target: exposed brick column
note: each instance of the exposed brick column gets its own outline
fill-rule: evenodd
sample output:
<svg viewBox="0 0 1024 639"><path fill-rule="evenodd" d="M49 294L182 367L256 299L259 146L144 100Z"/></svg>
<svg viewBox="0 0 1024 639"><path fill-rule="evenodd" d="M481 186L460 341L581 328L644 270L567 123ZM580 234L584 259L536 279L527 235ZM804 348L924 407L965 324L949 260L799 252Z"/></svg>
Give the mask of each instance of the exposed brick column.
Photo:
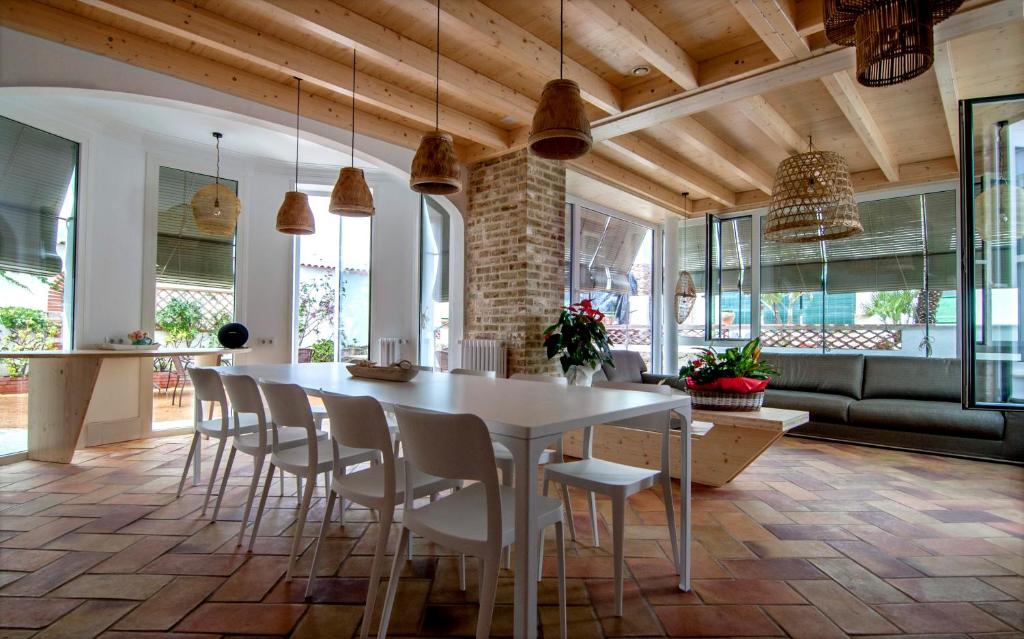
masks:
<svg viewBox="0 0 1024 639"><path fill-rule="evenodd" d="M557 370L556 365L548 361L542 345L542 330L556 319L563 302L565 237L564 233L565 199L565 170L562 163L537 158L522 150L470 166L468 195L469 210L465 220L465 338L503 339L509 347L509 373L538 373Z"/></svg>

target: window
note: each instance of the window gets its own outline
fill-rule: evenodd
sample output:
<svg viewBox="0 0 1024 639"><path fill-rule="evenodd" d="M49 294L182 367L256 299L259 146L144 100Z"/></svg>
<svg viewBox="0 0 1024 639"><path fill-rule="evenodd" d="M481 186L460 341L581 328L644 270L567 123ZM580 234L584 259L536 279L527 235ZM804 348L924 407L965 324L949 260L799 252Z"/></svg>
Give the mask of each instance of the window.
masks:
<svg viewBox="0 0 1024 639"><path fill-rule="evenodd" d="M235 319L235 271L236 233L226 236L207 233L196 226L190 204L197 190L216 182L212 176L161 165L158 174L154 341L170 347L201 348L218 346L216 335L219 328ZM192 391L187 369L196 363L190 357L154 357L153 386L153 430L162 430L189 426L192 419ZM238 182L221 177L219 182L238 194Z"/></svg>
<svg viewBox="0 0 1024 639"><path fill-rule="evenodd" d="M692 349L685 345L699 344L704 342L707 311L705 289L706 247L706 220L703 218L685 219L680 222L677 237L680 273L688 273L696 288L696 298L683 322L677 324L679 351L678 355L681 361Z"/></svg>
<svg viewBox="0 0 1024 639"><path fill-rule="evenodd" d="M450 275L449 261L451 225L449 215L437 201L427 196L421 196L420 247L420 287L419 364L448 371L449 335L449 297Z"/></svg>
<svg viewBox="0 0 1024 639"><path fill-rule="evenodd" d="M77 143L0 116L0 351L55 349L72 346L74 274L74 248L77 205L77 182L79 147ZM27 385L28 359L0 359L0 456L22 452L27 449Z"/></svg>
<svg viewBox="0 0 1024 639"><path fill-rule="evenodd" d="M566 239L568 264L572 264L570 300L590 299L606 316L605 324L615 348L638 351L651 370L655 370L653 327L654 299L654 228L575 204L566 213L573 218L567 221L567 230L571 230L572 237Z"/></svg>
<svg viewBox="0 0 1024 639"><path fill-rule="evenodd" d="M705 313L711 339L750 339L752 331L751 295L752 287L752 218L748 216L723 218L710 216L706 243L709 248L710 276L708 280L708 304Z"/></svg>
<svg viewBox="0 0 1024 639"><path fill-rule="evenodd" d="M328 362L369 357L371 218L342 217L328 212L330 187L311 187L303 189L309 196L309 202L314 214L317 233L299 237L298 262L298 289L296 313L296 333L297 357L299 362Z"/></svg>

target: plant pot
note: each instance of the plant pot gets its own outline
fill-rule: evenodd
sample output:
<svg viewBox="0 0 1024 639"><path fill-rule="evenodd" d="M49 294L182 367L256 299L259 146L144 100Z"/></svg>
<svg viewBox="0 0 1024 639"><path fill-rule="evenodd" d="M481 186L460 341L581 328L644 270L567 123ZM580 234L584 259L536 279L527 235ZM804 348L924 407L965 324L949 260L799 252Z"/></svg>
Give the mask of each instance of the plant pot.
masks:
<svg viewBox="0 0 1024 639"><path fill-rule="evenodd" d="M733 393L721 391L703 391L690 389L689 393L692 400L692 407L696 409L731 411L759 411L763 405L764 395L763 391L751 393Z"/></svg>
<svg viewBox="0 0 1024 639"><path fill-rule="evenodd" d="M598 368L573 365L569 369L565 374L568 384L572 386L583 386L588 387L592 385L592 381L593 375L597 372Z"/></svg>

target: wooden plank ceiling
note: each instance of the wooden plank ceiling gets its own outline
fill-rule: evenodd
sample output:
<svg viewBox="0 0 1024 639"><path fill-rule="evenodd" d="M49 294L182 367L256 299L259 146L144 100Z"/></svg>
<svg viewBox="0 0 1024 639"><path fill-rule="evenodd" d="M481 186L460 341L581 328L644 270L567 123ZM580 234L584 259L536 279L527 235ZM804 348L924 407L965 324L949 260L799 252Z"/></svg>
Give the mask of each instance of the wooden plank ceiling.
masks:
<svg viewBox="0 0 1024 639"><path fill-rule="evenodd" d="M820 0L565 0L566 75L579 83L593 124L595 151L570 165L580 178L569 181L577 195L608 201L609 186L651 205L645 216L661 210L689 215L766 203L777 163L788 155L805 150L809 136L817 148L840 152L847 158L859 189L955 176L956 111L958 98L1024 92L1024 17L1020 0L967 0L957 14L936 28L936 61L933 70L906 84L867 90L853 79L854 50L834 47L824 39ZM352 95L352 48L358 51L356 99L359 132L412 148L433 124L435 4L427 0L0 0L1 25L291 111L295 75L305 80L304 116L347 129ZM558 0L441 0L440 127L455 136L461 159L468 163L523 147L542 85L558 73ZM632 73L639 66L650 70L644 77Z"/></svg>

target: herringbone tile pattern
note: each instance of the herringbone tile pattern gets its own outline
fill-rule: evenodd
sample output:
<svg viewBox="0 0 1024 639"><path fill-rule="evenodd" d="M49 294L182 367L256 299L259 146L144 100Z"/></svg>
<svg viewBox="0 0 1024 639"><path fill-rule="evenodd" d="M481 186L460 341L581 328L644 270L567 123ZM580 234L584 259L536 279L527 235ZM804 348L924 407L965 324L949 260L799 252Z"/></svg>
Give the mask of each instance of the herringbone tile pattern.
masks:
<svg viewBox="0 0 1024 639"><path fill-rule="evenodd" d="M694 591L679 593L671 563L660 495L652 490L632 498L627 516L625 616L612 617L612 567L607 527L600 548L593 548L582 494L575 494L580 542L569 545L568 564L571 637L663 636L832 638L849 636L1022 637L1024 626L1024 471L1018 467L784 438L729 486L714 490L694 487ZM138 638L244 636L351 637L360 623L376 523L372 511L350 509L344 526L334 523L315 600L303 600L312 549L307 542L296 581L282 580L297 507L293 481L285 482L286 497L277 497L275 486L254 555L234 547L249 468L237 466L225 500L224 521L200 520L201 486L177 500L174 493L186 450L184 438L146 440L79 451L73 465L23 462L0 468L0 638ZM463 636L473 633L476 577L471 570L467 593L458 590L455 558L438 548L420 542L399 591L391 636ZM558 636L555 579L545 579L540 589L542 631L546 637ZM503 574L492 634L511 635L511 574ZM306 531L312 543L324 510L321 498L312 510ZM603 528L611 515L608 502L600 504ZM550 558L544 574L555 576Z"/></svg>

